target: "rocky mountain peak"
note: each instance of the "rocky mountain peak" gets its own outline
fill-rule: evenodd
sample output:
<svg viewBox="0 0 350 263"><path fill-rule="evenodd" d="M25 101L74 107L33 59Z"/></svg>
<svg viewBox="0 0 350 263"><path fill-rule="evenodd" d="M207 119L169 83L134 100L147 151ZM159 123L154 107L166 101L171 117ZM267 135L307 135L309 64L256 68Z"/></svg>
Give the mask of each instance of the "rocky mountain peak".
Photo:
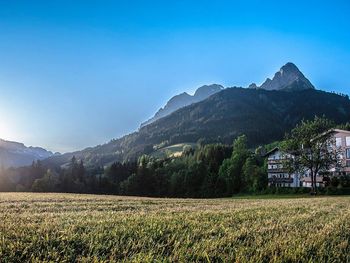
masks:
<svg viewBox="0 0 350 263"><path fill-rule="evenodd" d="M302 74L296 65L290 62L287 63L283 66L281 67L280 72L282 74L293 74L291 73L297 74L301 74L302 76Z"/></svg>
<svg viewBox="0 0 350 263"><path fill-rule="evenodd" d="M173 97L169 100L163 108L159 109L157 113L153 117L147 121L141 124L141 128L153 122L170 114L179 109L192 104L203 100L220 91L224 89L224 87L220 85L216 84L212 84L210 85L205 85L200 87L195 91L194 95L189 95L188 93L184 92Z"/></svg>
<svg viewBox="0 0 350 263"><path fill-rule="evenodd" d="M199 87L196 91L194 95L194 97L198 97L196 98L200 99L204 98L203 99L224 89L224 87L220 85L216 84L211 84L213 85L206 85Z"/></svg>
<svg viewBox="0 0 350 263"><path fill-rule="evenodd" d="M255 84L257 83L253 83L249 85L248 88L251 89L256 89L259 87Z"/></svg>
<svg viewBox="0 0 350 263"><path fill-rule="evenodd" d="M289 62L281 67L279 71L275 73L273 79L267 78L265 82L259 87L266 90L298 90L311 89L315 89L311 83L303 74L294 63Z"/></svg>

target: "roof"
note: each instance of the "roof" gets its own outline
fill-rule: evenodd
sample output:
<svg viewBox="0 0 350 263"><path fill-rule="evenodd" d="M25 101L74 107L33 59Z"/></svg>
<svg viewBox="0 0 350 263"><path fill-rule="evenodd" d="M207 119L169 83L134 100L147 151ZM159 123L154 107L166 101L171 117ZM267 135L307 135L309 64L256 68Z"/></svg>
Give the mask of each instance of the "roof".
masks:
<svg viewBox="0 0 350 263"><path fill-rule="evenodd" d="M333 132L346 133L350 134L350 131L346 130L338 129L332 129Z"/></svg>
<svg viewBox="0 0 350 263"><path fill-rule="evenodd" d="M272 154L277 151L279 151L279 147L276 147L274 148L268 152L264 155L266 157Z"/></svg>
<svg viewBox="0 0 350 263"><path fill-rule="evenodd" d="M346 130L338 129L331 129L329 130L324 132L320 134L311 140L312 141L316 139L318 139L328 134L333 133L346 133L350 134L350 131Z"/></svg>
<svg viewBox="0 0 350 263"><path fill-rule="evenodd" d="M313 139L312 140L319 138L322 136L323 136L329 133L348 133L350 136L350 131L346 130L338 129L331 129L317 136ZM267 157L275 152L280 150L279 147L276 147L274 148L265 154L264 157Z"/></svg>

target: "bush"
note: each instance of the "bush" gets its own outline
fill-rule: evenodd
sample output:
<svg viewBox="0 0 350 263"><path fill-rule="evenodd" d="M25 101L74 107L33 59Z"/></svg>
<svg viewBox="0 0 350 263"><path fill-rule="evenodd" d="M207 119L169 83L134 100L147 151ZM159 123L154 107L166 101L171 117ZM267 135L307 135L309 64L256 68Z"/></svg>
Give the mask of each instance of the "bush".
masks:
<svg viewBox="0 0 350 263"><path fill-rule="evenodd" d="M350 188L336 187L327 187L325 191L325 194L330 195L350 195Z"/></svg>

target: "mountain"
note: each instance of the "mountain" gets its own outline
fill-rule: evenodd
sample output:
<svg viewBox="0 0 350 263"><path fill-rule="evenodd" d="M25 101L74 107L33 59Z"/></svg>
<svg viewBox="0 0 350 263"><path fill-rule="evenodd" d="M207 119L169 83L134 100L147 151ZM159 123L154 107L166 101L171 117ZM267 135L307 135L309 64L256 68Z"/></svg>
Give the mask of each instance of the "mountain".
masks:
<svg viewBox="0 0 350 263"><path fill-rule="evenodd" d="M30 165L33 161L45 159L54 155L53 153L42 148L38 147L26 147L24 144L16 142L7 141L0 139L0 166L5 167L16 167Z"/></svg>
<svg viewBox="0 0 350 263"><path fill-rule="evenodd" d="M291 92L279 91L269 91L261 89L228 88L202 101L185 107L142 128L138 131L102 145L48 159L48 164L57 165L65 164L74 156L83 160L85 164L93 166L103 166L108 165L115 161L133 160L142 154L149 154L159 148L180 143L195 143L200 139L204 139L206 143L217 142L229 144L238 136L243 134L247 135L250 146L254 147L282 139L285 133L289 131L303 119L311 119L315 116L326 116L337 124L344 123L350 120L350 102L348 97L322 91L310 89Z"/></svg>
<svg viewBox="0 0 350 263"><path fill-rule="evenodd" d="M163 117L164 117L181 108L189 105L203 100L220 91L224 89L224 87L220 85L216 84L211 84L213 85L206 85L199 87L196 91L193 96L185 92L175 96L170 99L163 108L159 109L153 117L147 121L141 124L141 127L143 127Z"/></svg>
<svg viewBox="0 0 350 263"><path fill-rule="evenodd" d="M255 83L251 84L248 88L258 88L262 89L267 90L288 90L290 91L310 89L316 89L307 78L303 74L298 68L297 66L290 62L281 67L279 71L275 73L273 79L267 78L265 82L259 87L257 87Z"/></svg>
<svg viewBox="0 0 350 263"><path fill-rule="evenodd" d="M244 88L236 87L224 89L200 101L181 108L140 128L137 132L132 133L121 138L113 140L105 144L75 152L49 158L45 162L49 165L62 165L68 163L73 156L84 161L87 166L105 166L117 161L133 160L142 154L150 154L159 149L172 145L182 143L195 143L200 139L208 143L215 142L230 144L237 136L245 134L251 147L272 142L276 140L281 140L287 132L303 119L311 119L315 116L325 116L338 124L350 121L350 102L349 97L327 92L316 90L295 65L287 62L269 83L255 88ZM202 92L198 90L197 95Z"/></svg>

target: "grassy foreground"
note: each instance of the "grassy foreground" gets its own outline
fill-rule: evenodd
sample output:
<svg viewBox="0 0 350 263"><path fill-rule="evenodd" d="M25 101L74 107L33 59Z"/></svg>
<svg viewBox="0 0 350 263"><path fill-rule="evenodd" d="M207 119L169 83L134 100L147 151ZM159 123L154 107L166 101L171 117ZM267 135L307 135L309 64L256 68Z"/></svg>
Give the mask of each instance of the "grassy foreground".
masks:
<svg viewBox="0 0 350 263"><path fill-rule="evenodd" d="M0 262L31 262L44 261L67 262L112 262L116 261L135 262L186 262L191 261L212 262L350 262L350 197L335 197L287 199L215 199L207 200L134 198L130 197L58 194L0 193Z"/></svg>

